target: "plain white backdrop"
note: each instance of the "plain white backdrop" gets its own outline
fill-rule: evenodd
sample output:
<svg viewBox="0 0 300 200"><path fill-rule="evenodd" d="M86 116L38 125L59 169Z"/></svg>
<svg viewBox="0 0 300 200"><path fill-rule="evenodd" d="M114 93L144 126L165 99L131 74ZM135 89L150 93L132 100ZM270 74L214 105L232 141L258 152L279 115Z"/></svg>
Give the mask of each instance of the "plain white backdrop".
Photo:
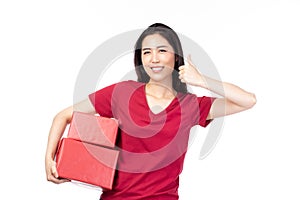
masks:
<svg viewBox="0 0 300 200"><path fill-rule="evenodd" d="M70 183L56 185L46 181L44 166L44 157L48 133L53 117L57 112L73 103L73 92L78 73L83 63L90 53L103 42L118 34L135 29L145 28L152 23L161 22L166 24L198 43L212 59L221 76L222 80L234 83L247 90L255 93L258 101L254 108L243 113L226 117L221 137L213 151L203 160L199 159L200 150L206 131L202 129L197 130L197 134L187 154L184 170L181 176L180 199L196 200L201 199L210 200L229 199L233 200L262 199L299 199L300 164L299 160L300 144L298 114L300 108L298 68L300 67L299 55L300 51L300 2L296 0L241 0L159 1L155 0L147 1L98 1L94 0L84 1L44 1L24 0L0 1L0 41L1 137L1 199L99 199L100 191L77 186ZM115 63L124 62L124 67L133 67L130 58L125 57ZM111 74L110 82L118 75L118 71Z"/></svg>

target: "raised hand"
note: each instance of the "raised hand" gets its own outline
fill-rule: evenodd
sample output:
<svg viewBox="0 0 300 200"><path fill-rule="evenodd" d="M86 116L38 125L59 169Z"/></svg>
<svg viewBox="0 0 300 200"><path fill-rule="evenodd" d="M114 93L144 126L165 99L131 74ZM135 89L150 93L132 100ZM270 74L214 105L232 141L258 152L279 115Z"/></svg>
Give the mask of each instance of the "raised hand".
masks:
<svg viewBox="0 0 300 200"><path fill-rule="evenodd" d="M200 73L196 67L192 62L191 57L191 55L190 54L187 58L187 62L186 64L179 67L179 78L181 81L182 82L190 85L202 87L205 87L205 80L204 76Z"/></svg>

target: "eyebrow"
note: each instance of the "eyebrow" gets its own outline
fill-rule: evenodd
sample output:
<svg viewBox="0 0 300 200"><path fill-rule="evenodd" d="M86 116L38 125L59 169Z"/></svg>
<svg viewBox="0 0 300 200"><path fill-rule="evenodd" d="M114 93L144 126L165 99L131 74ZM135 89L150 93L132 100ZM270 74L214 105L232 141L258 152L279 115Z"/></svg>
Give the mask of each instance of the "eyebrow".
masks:
<svg viewBox="0 0 300 200"><path fill-rule="evenodd" d="M157 48L168 48L168 46L166 45L161 45L159 46L155 47ZM143 51L152 49L150 47L146 47L141 50Z"/></svg>

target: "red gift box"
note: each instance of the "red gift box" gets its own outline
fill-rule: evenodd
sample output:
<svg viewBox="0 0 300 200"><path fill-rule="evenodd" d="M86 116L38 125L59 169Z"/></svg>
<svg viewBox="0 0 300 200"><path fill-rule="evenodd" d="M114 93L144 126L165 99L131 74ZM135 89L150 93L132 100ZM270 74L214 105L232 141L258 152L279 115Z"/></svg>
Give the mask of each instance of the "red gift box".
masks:
<svg viewBox="0 0 300 200"><path fill-rule="evenodd" d="M118 151L91 144L68 138L63 138L60 142L58 151L56 155L57 169L59 177L82 182L108 189L112 189L113 181L119 153Z"/></svg>
<svg viewBox="0 0 300 200"><path fill-rule="evenodd" d="M74 112L72 118L68 134L68 138L71 138L85 142L103 146L112 147L112 149L115 145L116 137L118 128L118 124L117 120L94 115L86 113L78 112Z"/></svg>
<svg viewBox="0 0 300 200"><path fill-rule="evenodd" d="M74 112L71 121L67 137L61 140L56 154L57 170L60 178L64 178L81 182L101 187L107 189L112 189L115 171L119 154L118 150L110 149L115 146L115 143L117 134L118 126L117 120L80 112Z"/></svg>

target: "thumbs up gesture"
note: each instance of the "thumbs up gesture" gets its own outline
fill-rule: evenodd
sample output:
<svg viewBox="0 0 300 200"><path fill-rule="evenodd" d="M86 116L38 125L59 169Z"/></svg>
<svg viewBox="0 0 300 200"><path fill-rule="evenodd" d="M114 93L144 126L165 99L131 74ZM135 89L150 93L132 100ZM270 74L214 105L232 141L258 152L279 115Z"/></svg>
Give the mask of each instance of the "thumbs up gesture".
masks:
<svg viewBox="0 0 300 200"><path fill-rule="evenodd" d="M187 58L187 62L186 64L179 67L179 78L181 81L182 82L190 85L195 86L205 87L205 77L200 73L196 67L192 62L191 57L191 55L190 54Z"/></svg>

